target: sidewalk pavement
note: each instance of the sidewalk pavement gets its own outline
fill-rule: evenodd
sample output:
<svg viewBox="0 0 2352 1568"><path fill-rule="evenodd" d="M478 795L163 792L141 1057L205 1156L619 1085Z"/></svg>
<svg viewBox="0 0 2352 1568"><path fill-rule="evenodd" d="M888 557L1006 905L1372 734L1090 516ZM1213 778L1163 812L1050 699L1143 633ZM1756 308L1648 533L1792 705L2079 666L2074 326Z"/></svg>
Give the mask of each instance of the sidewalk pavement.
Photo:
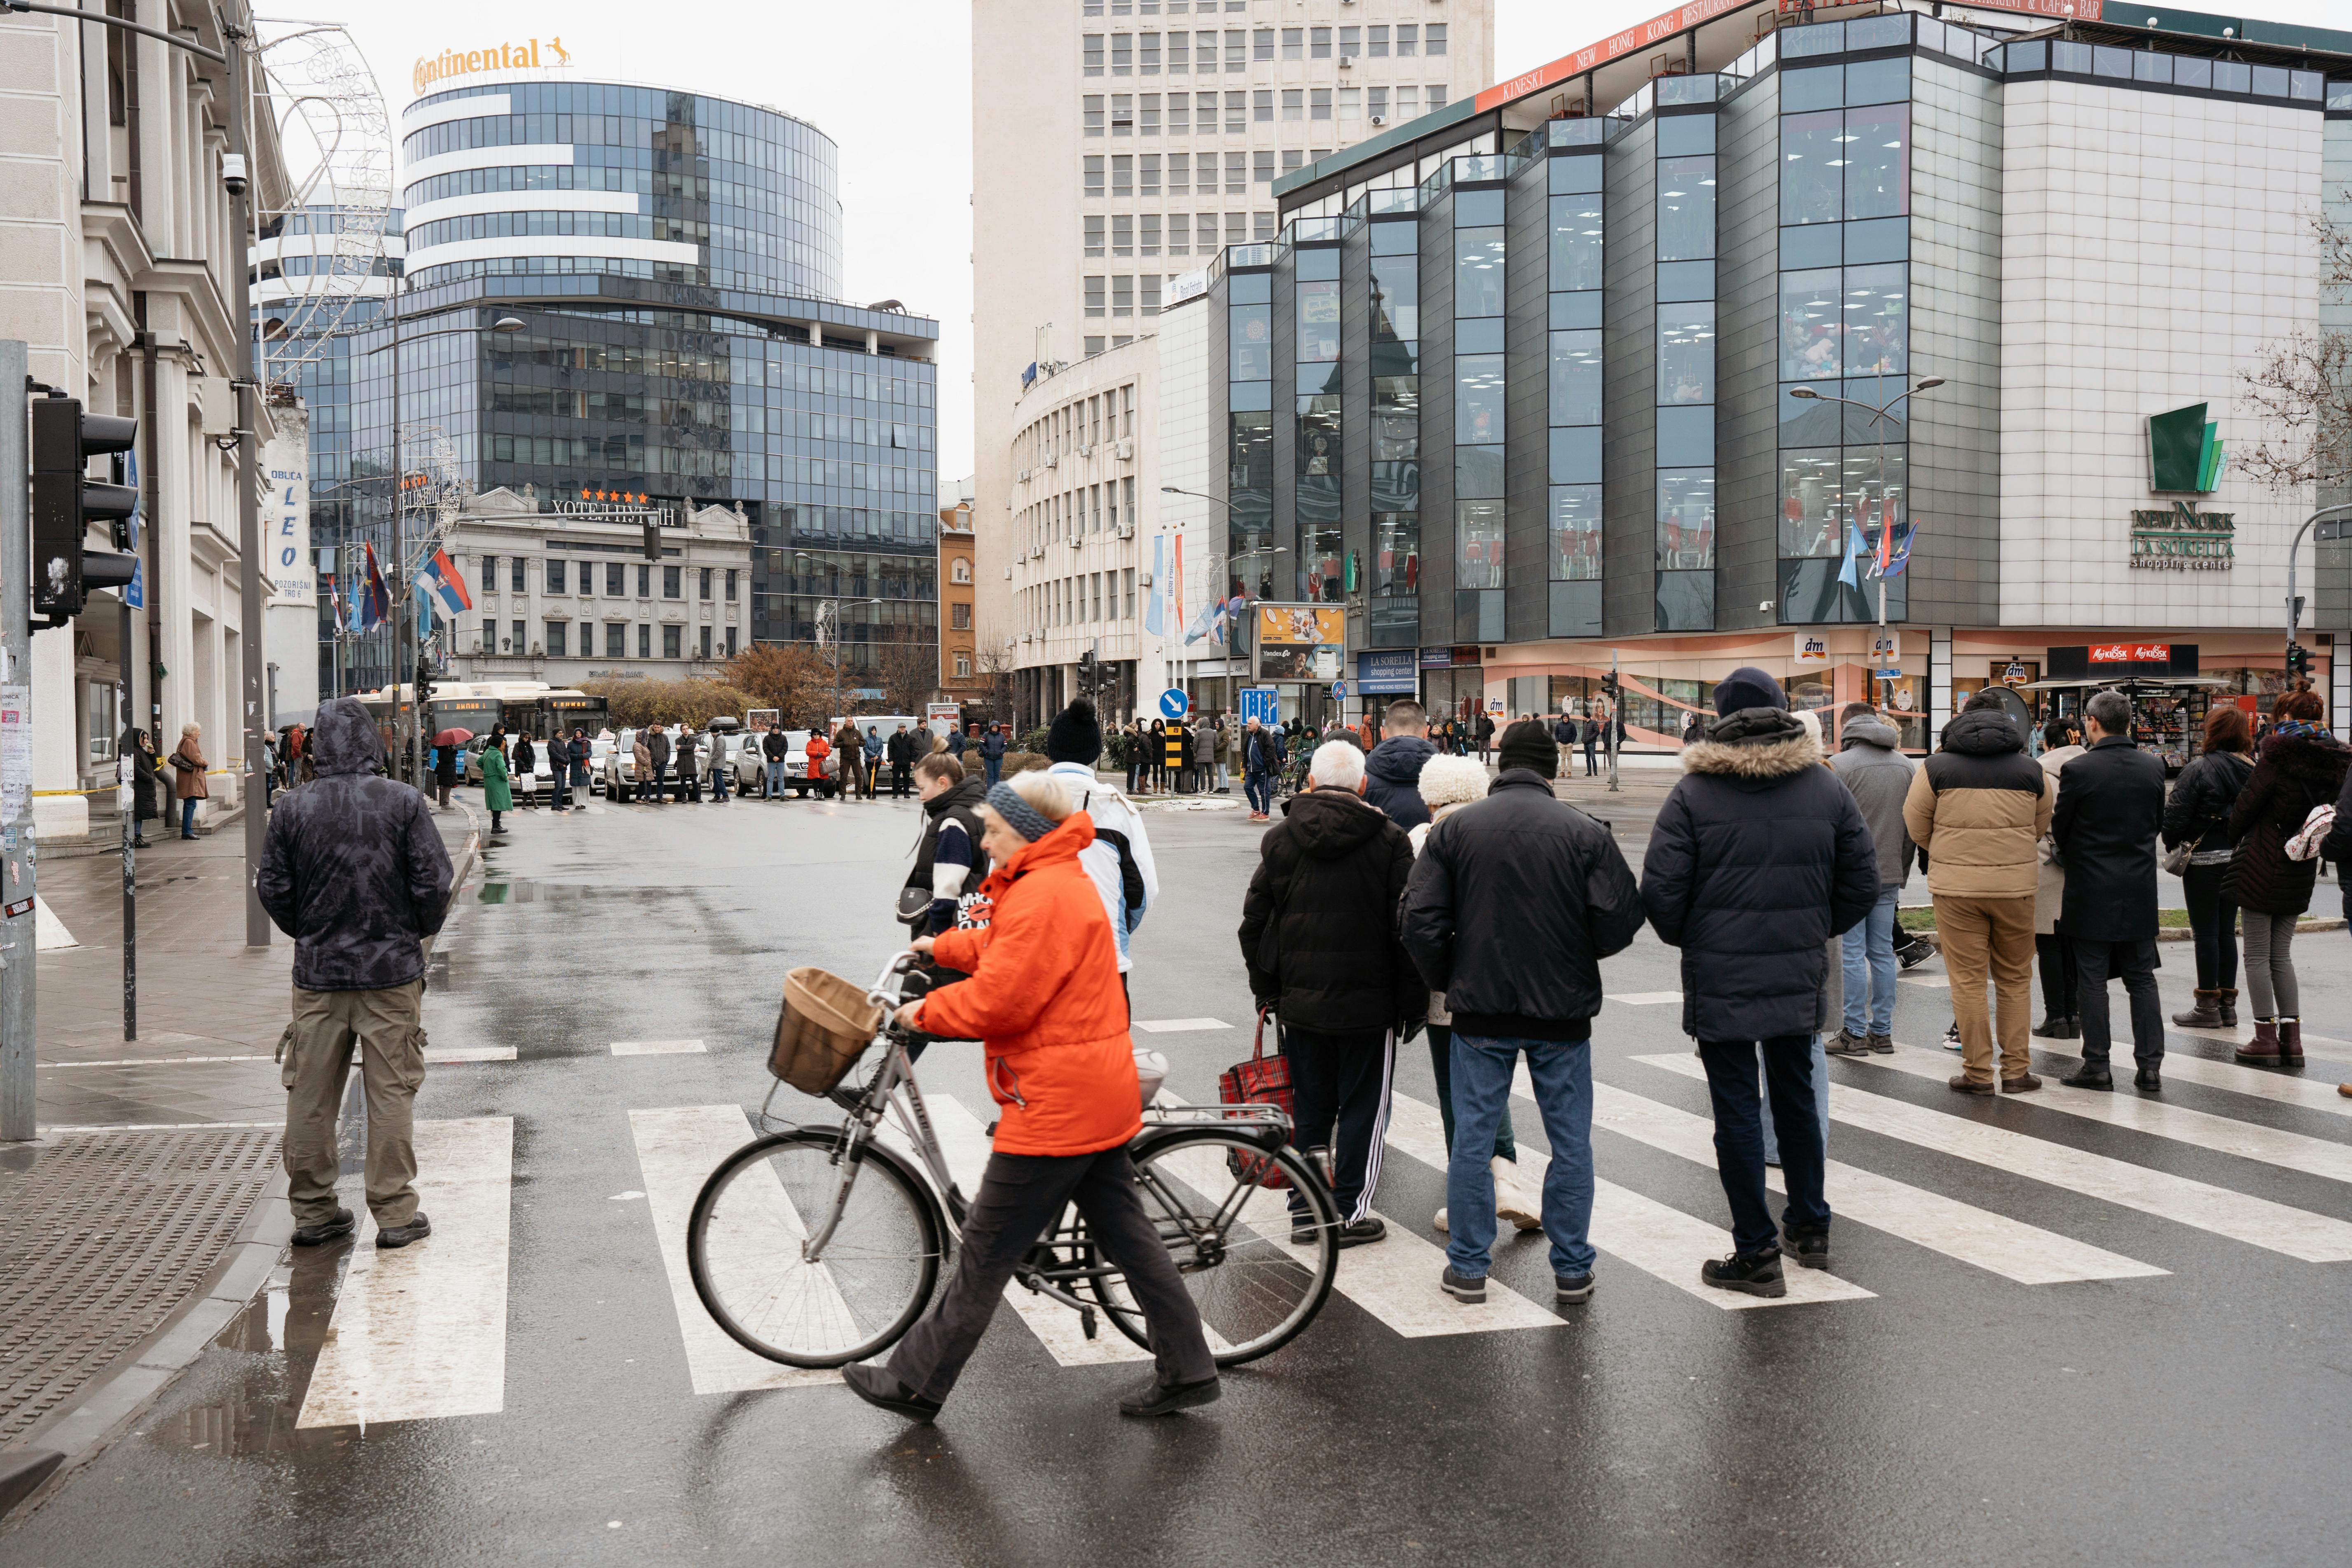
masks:
<svg viewBox="0 0 2352 1568"><path fill-rule="evenodd" d="M290 1226L277 1152L285 1099L272 1055L289 1016L292 941L276 931L267 950L246 948L244 836L224 832L191 842L162 837L137 856L137 1041L123 1039L121 877L119 853L42 861L39 896L73 943L38 952L37 1141L0 1145L0 1514L57 1467L53 1452L73 1459L134 1412L197 1352L276 1265ZM470 812L453 811L436 818L461 884L478 854L479 835Z"/></svg>

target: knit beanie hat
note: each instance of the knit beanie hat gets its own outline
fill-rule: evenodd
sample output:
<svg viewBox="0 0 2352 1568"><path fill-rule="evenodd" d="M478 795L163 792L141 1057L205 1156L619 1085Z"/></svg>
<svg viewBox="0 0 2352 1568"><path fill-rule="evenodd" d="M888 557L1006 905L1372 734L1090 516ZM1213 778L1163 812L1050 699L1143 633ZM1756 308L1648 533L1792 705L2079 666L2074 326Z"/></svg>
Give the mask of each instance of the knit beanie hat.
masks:
<svg viewBox="0 0 2352 1568"><path fill-rule="evenodd" d="M1501 770L1526 769L1537 772L1548 779L1556 775L1558 762L1557 744L1548 725L1538 720L1522 720L1511 724L1501 736L1499 763Z"/></svg>
<svg viewBox="0 0 2352 1568"><path fill-rule="evenodd" d="M1474 758L1440 753L1426 759L1418 776L1417 790L1424 805L1433 811L1445 805L1482 799L1488 792L1489 779L1483 765Z"/></svg>
<svg viewBox="0 0 2352 1568"><path fill-rule="evenodd" d="M1092 703L1083 698L1071 702L1053 721L1048 731L1045 753L1050 763L1072 763L1092 766L1102 752L1102 734L1099 721Z"/></svg>
<svg viewBox="0 0 2352 1568"><path fill-rule="evenodd" d="M1721 716L1753 708L1767 708L1786 710L1788 705L1784 689L1778 679L1754 667L1740 667L1715 688L1714 702L1717 713Z"/></svg>

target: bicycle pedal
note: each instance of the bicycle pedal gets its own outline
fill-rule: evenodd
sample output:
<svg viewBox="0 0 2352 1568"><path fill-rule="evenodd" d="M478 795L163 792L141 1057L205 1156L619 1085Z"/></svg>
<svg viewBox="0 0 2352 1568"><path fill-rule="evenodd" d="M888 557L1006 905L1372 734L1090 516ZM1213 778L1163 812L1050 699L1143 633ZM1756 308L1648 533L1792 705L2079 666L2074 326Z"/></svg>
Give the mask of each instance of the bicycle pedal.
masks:
<svg viewBox="0 0 2352 1568"><path fill-rule="evenodd" d="M1080 1314L1082 1334L1086 1340L1091 1342L1097 1337L1097 1316L1093 1308L1081 1308Z"/></svg>

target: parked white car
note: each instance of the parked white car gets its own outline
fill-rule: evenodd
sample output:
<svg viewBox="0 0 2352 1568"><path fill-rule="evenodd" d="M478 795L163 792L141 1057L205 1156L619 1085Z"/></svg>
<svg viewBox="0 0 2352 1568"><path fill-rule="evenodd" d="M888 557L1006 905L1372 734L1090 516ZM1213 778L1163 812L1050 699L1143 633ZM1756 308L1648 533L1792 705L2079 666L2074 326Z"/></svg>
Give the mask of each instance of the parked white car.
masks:
<svg viewBox="0 0 2352 1568"><path fill-rule="evenodd" d="M552 771L546 744L533 741L534 761L528 778L520 773L513 765L512 741L510 737L505 753L508 760L509 790L518 805L536 801L543 791L552 802ZM488 736L478 736L467 743L462 766L462 782L476 788L483 785L481 757L489 742Z"/></svg>

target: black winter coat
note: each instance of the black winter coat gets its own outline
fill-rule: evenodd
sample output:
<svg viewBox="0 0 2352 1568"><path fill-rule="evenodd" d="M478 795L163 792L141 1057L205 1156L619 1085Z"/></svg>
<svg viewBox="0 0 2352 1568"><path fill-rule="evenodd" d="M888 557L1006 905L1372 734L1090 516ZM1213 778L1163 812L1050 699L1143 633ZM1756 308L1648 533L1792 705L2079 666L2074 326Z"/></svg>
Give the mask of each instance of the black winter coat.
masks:
<svg viewBox="0 0 2352 1568"><path fill-rule="evenodd" d="M1399 940L1396 915L1414 859L1406 832L1351 793L1319 789L1295 797L1286 818L1263 837L1260 863L1246 894L1239 940L1255 997L1273 1003L1285 1024L1325 1033L1370 1032L1426 1016L1428 989Z"/></svg>
<svg viewBox="0 0 2352 1568"><path fill-rule="evenodd" d="M2336 815L2334 826L2323 845L2323 856L2337 865L2340 880L2347 882L2347 911L2352 911L2352 879L2346 879L2345 868L2352 863L2352 776L2348 776L2336 803Z"/></svg>
<svg viewBox="0 0 2352 1568"><path fill-rule="evenodd" d="M421 940L442 927L451 891L452 866L422 794L380 774L383 749L373 721L356 699L333 700L320 709L311 755L318 773L314 783L281 795L270 813L257 881L258 898L274 922L296 941L292 977L295 986L314 991L381 989L407 984L424 974Z"/></svg>
<svg viewBox="0 0 2352 1568"><path fill-rule="evenodd" d="M2160 758L2137 749L2126 737L2114 736L2104 739L2063 765L2050 832L2065 873L2064 895L2056 928L2060 934L2084 941L2137 942L2154 940L2158 927L2157 842L2165 805L2165 775Z"/></svg>
<svg viewBox="0 0 2352 1568"><path fill-rule="evenodd" d="M1455 1030L1506 1038L1585 1039L1603 1001L1599 961L1627 947L1643 922L1641 891L1609 832L1583 812L1555 798L1550 781L1531 769L1502 772L1487 797L1453 812L1431 830L1413 866L1400 921L1404 947L1431 989L1444 992Z"/></svg>
<svg viewBox="0 0 2352 1568"><path fill-rule="evenodd" d="M759 743L762 757L768 762L782 762L789 754L789 745L782 731L772 729L761 735Z"/></svg>
<svg viewBox="0 0 2352 1568"><path fill-rule="evenodd" d="M2252 760L2241 752L2208 752L2192 761L2173 784L2162 817L2161 838L2167 847L2195 842L2201 851L2215 851L2229 847L2235 839L2229 828L2231 813L2252 770Z"/></svg>
<svg viewBox="0 0 2352 1568"><path fill-rule="evenodd" d="M1366 756L1367 778L1365 799L1407 830L1430 820L1430 811L1418 794L1418 779L1423 766L1436 749L1421 737L1399 735L1385 739Z"/></svg>
<svg viewBox="0 0 2352 1568"><path fill-rule="evenodd" d="M1651 924L1664 942L1683 949L1684 1031L1701 1041L1736 1041L1811 1034L1820 1024L1828 942L1864 918L1879 896L1876 848L1853 795L1822 760L1819 743L1781 710L1755 708L1727 716L1681 754L1686 775L1672 790L1654 825L1642 875L1641 896Z"/></svg>
<svg viewBox="0 0 2352 1568"><path fill-rule="evenodd" d="M131 759L134 823L157 820L159 816L159 783L156 759L153 752L126 731L121 742L122 754Z"/></svg>
<svg viewBox="0 0 2352 1568"><path fill-rule="evenodd" d="M671 743L667 733L657 729L650 729L643 734L642 739L647 750L652 765L657 775L668 766L671 753Z"/></svg>
<svg viewBox="0 0 2352 1568"><path fill-rule="evenodd" d="M2230 825L2240 844L2227 882L2243 910L2275 916L2296 915L2310 908L2319 859L2297 861L2285 857L2284 843L2300 831L2312 808L2335 803L2345 784L2352 751L2332 737L2271 737L2233 808Z"/></svg>
<svg viewBox="0 0 2352 1568"><path fill-rule="evenodd" d="M1279 733L1261 726L1257 731L1244 732L1244 772L1270 774L1279 773L1283 765L1283 750Z"/></svg>

